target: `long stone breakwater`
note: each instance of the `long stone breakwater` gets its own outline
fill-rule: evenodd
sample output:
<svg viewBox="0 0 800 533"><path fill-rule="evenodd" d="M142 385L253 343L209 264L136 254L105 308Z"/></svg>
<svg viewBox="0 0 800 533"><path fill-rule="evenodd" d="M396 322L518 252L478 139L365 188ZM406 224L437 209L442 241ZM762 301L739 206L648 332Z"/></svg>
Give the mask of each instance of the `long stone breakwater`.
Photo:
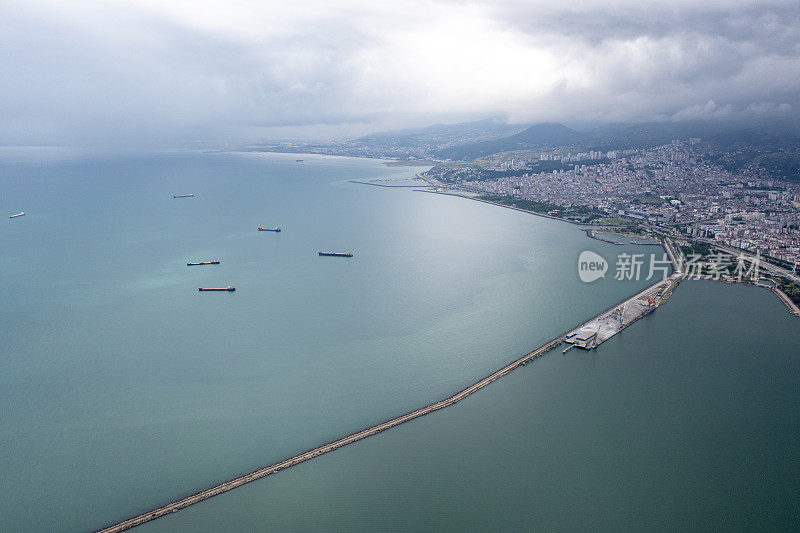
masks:
<svg viewBox="0 0 800 533"><path fill-rule="evenodd" d="M541 356L565 341L566 333L555 338L455 394L440 401L352 434L348 436L301 453L295 456L207 489L190 496L100 530L100 533L114 533L121 532L187 507L251 482L268 476L308 460L392 428L454 404L476 392L528 362ZM664 246L670 256L675 260L668 240ZM597 320L613 308L608 308L591 320ZM632 300L640 297L640 293L625 300ZM654 285L645 290L653 290ZM679 282L679 275L674 283Z"/></svg>
<svg viewBox="0 0 800 533"><path fill-rule="evenodd" d="M114 533L124 531L160 517L173 513L179 510L248 483L276 473L287 468L355 442L456 403L483 388L527 362L540 356L562 343L564 339L563 335L552 340L448 398L329 443L310 450L293 457L226 482L185 498L103 529L99 533Z"/></svg>

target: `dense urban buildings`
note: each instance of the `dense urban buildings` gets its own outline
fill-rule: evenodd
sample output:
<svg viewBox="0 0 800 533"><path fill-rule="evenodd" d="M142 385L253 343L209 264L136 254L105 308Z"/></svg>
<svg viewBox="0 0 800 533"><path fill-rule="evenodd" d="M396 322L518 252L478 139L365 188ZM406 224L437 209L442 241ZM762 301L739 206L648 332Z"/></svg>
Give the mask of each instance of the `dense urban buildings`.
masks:
<svg viewBox="0 0 800 533"><path fill-rule="evenodd" d="M485 194L509 196L565 207L586 207L604 214L610 219L619 218L673 227L689 237L761 253L793 264L800 260L800 182L776 179L762 167L751 165L735 171L726 170L724 163L727 153L696 139L678 140L654 148L601 151L572 152L567 149L498 154L465 165L440 164L427 173L442 182ZM569 167L543 172L526 171L543 161L557 162ZM575 215L588 220L593 217L585 215Z"/></svg>

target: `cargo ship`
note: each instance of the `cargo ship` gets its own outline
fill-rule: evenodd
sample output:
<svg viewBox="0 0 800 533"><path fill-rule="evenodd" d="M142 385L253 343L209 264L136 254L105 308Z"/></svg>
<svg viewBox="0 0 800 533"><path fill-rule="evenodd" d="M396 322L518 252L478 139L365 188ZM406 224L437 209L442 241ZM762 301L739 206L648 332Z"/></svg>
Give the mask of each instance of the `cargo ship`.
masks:
<svg viewBox="0 0 800 533"><path fill-rule="evenodd" d="M210 261L192 262L187 263L187 266L206 265L213 265L220 264L220 260L214 260Z"/></svg>
<svg viewBox="0 0 800 533"><path fill-rule="evenodd" d="M320 251L318 256L323 256L344 257L353 257L353 254L349 252L326 252Z"/></svg>
<svg viewBox="0 0 800 533"><path fill-rule="evenodd" d="M25 215L25 213L23 212L21 212L10 216L9 218L13 219L14 218L20 217Z"/></svg>
<svg viewBox="0 0 800 533"><path fill-rule="evenodd" d="M236 290L234 286L227 286L229 287L211 288L204 288L202 287L197 290L201 291L223 291L232 292Z"/></svg>
<svg viewBox="0 0 800 533"><path fill-rule="evenodd" d="M179 198L187 198L194 197L194 193L189 193L191 194L174 195L173 197L174 199Z"/></svg>
<svg viewBox="0 0 800 533"><path fill-rule="evenodd" d="M260 227L258 227L258 231L266 231L277 232L281 232L281 228L276 226L277 227L272 228Z"/></svg>

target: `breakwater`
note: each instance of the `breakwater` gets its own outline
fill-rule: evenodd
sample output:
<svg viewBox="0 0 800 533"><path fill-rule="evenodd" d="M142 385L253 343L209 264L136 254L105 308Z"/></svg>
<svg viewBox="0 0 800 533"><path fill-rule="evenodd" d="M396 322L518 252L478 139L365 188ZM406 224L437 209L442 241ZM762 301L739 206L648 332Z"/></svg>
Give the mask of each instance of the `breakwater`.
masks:
<svg viewBox="0 0 800 533"><path fill-rule="evenodd" d="M588 237L597 240L611 244L616 245L623 245L624 243L607 239L600 237L597 236L594 230L588 229L586 230L585 230Z"/></svg>
<svg viewBox="0 0 800 533"><path fill-rule="evenodd" d="M614 309L653 291L660 285L668 285L670 294L683 277L677 269L669 279L659 281L636 295L628 297L584 322L577 328L573 328L504 366L464 389L442 400L304 452L292 457L204 490L186 498L176 501L103 529L99 533L118 533L182 509L251 482L279 472L285 469L410 421L454 404L485 387L519 367L543 355L564 342L569 332L601 319ZM674 257L669 243L665 241L664 245L670 256ZM623 325L623 329L640 318L640 316Z"/></svg>
<svg viewBox="0 0 800 533"><path fill-rule="evenodd" d="M375 181L349 180L349 182L358 184L375 186L389 188L410 188L427 187L428 185L419 184L403 185L392 185L384 183L379 183ZM399 181L397 180L391 180L394 181ZM410 181L408 180L402 180L405 181Z"/></svg>
<svg viewBox="0 0 800 533"><path fill-rule="evenodd" d="M100 530L100 533L114 533L121 532L182 509L256 480L263 478L300 463L358 441L419 417L452 405L483 388L527 362L539 357L562 343L565 338L561 335L507 365L470 386L445 399L326 444L312 449L287 459L202 491L190 496Z"/></svg>

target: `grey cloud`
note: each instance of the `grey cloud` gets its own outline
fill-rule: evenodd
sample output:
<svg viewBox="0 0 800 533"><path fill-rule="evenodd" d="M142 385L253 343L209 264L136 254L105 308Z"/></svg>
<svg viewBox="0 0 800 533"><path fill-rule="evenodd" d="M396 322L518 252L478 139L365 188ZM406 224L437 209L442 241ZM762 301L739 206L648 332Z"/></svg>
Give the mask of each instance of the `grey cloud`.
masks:
<svg viewBox="0 0 800 533"><path fill-rule="evenodd" d="M163 144L189 139L240 139L278 128L309 133L379 129L383 125L419 125L423 115L432 123L454 115L475 118L503 113L518 121L644 120L734 116L800 115L800 7L794 2L734 2L710 4L634 2L578 3L571 7L542 2L481 3L416 0L404 8L351 0L339 9L324 3L299 3L295 9L261 9L263 3L219 3L205 19L196 20L194 3L170 10L136 3L63 3L43 1L0 3L0 144L54 143ZM458 57L478 37L485 37L488 53L478 59ZM526 64L531 51L558 60L552 71ZM487 81L453 66L456 62L499 78ZM453 30L457 17L469 17L466 31ZM491 68L506 56L512 57L505 72ZM232 17L229 24L215 24L214 13Z"/></svg>
<svg viewBox="0 0 800 533"><path fill-rule="evenodd" d="M347 86L354 73L348 71L347 60L355 50L366 45L364 37L354 30L338 36L324 26L332 21L307 21L299 37L270 39L258 44L185 26L168 19L156 17L132 7L120 7L112 13L69 13L6 5L0 12L6 31L0 37L0 75L6 82L0 85L0 143L142 141L149 138L156 143L173 137L229 136L239 126L262 124L271 126L344 122L367 119L369 115L348 100Z"/></svg>
<svg viewBox="0 0 800 533"><path fill-rule="evenodd" d="M563 65L585 64L593 76L593 108L589 110L575 94L569 95L569 88L551 98L561 113L576 117L590 112L598 119L684 118L714 102L714 112L700 113L706 116L773 114L777 111L797 115L800 101L797 80L800 73L800 6L795 2L739 2L722 5L702 3L612 2L585 6L581 9L553 7L540 3L514 3L498 5L491 12L498 21L525 33L536 45L563 49Z"/></svg>
<svg viewBox="0 0 800 533"><path fill-rule="evenodd" d="M515 2L494 4L493 15L500 20L530 33L555 33L596 45L605 40L630 40L645 36L656 39L680 35L707 35L724 38L732 42L746 43L757 46L760 53L797 54L798 46L797 36L800 13L796 2L729 2L723 5L718 2L618 2L611 1L576 7L547 5L541 2Z"/></svg>

